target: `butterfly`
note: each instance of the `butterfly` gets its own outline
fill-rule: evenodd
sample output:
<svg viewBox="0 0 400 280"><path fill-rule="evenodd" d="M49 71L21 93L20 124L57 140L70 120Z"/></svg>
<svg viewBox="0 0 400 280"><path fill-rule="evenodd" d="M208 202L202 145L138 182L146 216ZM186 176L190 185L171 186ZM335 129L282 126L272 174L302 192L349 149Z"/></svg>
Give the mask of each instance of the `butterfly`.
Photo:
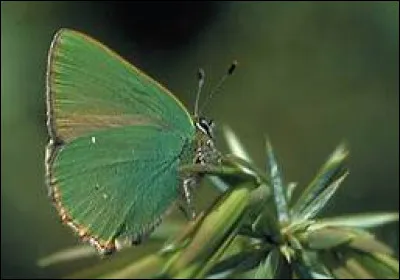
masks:
<svg viewBox="0 0 400 280"><path fill-rule="evenodd" d="M194 172L182 173L180 167L189 164L218 164L221 156L215 146L213 132L214 122L196 114L191 115L181 102L167 89L98 41L80 32L68 29L61 29L55 35L49 49L46 79L47 126L50 139L46 148L46 178L49 194L63 222L73 229L83 241L87 241L103 254L113 253L119 246L119 240L127 240L131 243L138 243L152 232L177 201L183 201L190 208L192 191L204 174Z"/></svg>

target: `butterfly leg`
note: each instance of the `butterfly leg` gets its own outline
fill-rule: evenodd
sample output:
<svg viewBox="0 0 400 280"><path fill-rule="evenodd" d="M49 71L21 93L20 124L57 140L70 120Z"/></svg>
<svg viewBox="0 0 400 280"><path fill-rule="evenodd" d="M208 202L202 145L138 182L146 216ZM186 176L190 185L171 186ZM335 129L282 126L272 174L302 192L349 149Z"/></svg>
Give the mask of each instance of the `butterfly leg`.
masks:
<svg viewBox="0 0 400 280"><path fill-rule="evenodd" d="M189 220L194 220L196 217L196 212L194 208L193 201L193 192L194 188L198 185L198 177L196 176L191 176L184 179L183 178L183 182L181 186L181 199L179 204L178 204L180 209L185 215Z"/></svg>

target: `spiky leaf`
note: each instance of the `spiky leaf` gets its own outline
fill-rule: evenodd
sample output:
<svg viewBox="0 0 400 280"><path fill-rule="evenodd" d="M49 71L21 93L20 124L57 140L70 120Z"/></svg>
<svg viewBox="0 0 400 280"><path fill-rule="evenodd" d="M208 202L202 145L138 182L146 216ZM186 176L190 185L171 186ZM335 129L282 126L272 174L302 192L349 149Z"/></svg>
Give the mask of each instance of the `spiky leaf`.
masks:
<svg viewBox="0 0 400 280"><path fill-rule="evenodd" d="M296 214L296 219L305 220L310 219L317 215L323 208L327 203L331 197L335 194L340 185L348 174L349 173L344 173L344 174L334 181L325 189L317 196L315 198L310 204L301 211Z"/></svg>
<svg viewBox="0 0 400 280"><path fill-rule="evenodd" d="M281 223L286 223L289 219L289 213L288 208L285 191L284 189L282 176L277 163L272 147L269 141L267 139L266 144L267 156L270 176L272 180L272 187L273 185L275 203L277 210L278 218Z"/></svg>
<svg viewBox="0 0 400 280"><path fill-rule="evenodd" d="M303 192L290 211L294 214L292 215L298 216L298 213L304 212L304 210L311 203L334 181L343 174L343 164L348 154L347 148L342 143L332 154L326 162L322 167L316 176L308 186Z"/></svg>

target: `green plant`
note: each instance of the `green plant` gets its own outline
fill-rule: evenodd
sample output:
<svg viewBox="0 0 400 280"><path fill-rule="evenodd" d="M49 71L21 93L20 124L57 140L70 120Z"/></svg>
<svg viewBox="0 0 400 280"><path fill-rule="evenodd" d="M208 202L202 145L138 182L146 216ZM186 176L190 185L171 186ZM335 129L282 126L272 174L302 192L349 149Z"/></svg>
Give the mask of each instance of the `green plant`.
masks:
<svg viewBox="0 0 400 280"><path fill-rule="evenodd" d="M222 190L222 194L210 208L199 215L195 221L189 222L161 249L138 260L134 260L116 269L111 269L105 273L94 270L74 275L107 278L264 278L268 279L281 278L319 279L334 278L399 278L399 262L394 258L392 249L379 241L367 229L398 220L398 213L372 213L326 218L317 217L320 212L332 197L348 174L345 162L349 152L343 143L334 151L311 182L296 200L292 195L297 184L284 182L271 145L267 139L266 144L267 167L264 171L256 167L231 130L226 129L225 133L233 154L225 156L223 166L207 169L213 183ZM42 259L42 264L58 261L64 257L83 255L75 250Z"/></svg>

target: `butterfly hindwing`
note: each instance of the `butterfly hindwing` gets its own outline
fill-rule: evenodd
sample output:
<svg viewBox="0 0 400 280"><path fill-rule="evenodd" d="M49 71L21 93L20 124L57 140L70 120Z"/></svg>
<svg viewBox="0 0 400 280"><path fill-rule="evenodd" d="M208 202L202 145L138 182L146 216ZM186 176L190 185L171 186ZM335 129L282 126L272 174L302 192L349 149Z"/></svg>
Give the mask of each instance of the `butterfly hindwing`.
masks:
<svg viewBox="0 0 400 280"><path fill-rule="evenodd" d="M55 202L60 212L67 215L66 220L70 220L75 226L80 234L93 237L104 246L113 244L114 239L121 235L128 235L139 237L151 229L152 224L156 222L171 205L178 195L179 178L178 169L179 159L185 140L176 135L161 128L152 126L129 126L110 129L106 131L101 131L74 140L68 145L61 148L52 165L52 186L57 193Z"/></svg>

